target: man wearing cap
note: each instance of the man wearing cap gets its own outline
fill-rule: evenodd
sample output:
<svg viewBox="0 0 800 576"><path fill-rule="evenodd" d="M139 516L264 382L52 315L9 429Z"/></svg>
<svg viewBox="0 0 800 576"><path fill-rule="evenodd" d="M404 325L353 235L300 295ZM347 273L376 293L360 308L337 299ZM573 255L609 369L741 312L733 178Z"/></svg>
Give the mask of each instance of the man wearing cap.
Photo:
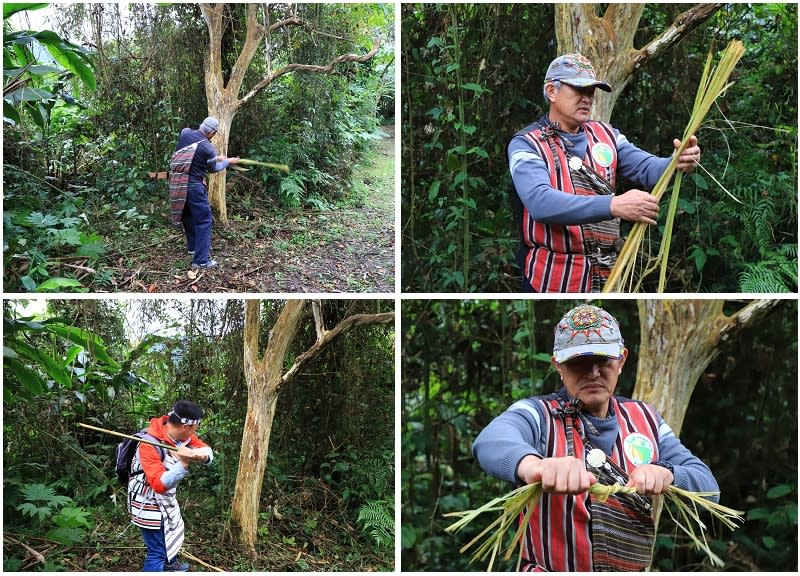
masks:
<svg viewBox="0 0 800 576"><path fill-rule="evenodd" d="M148 444L140 443L131 462L131 474L128 486L128 507L133 523L140 528L147 550L143 571L188 571L189 565L176 559L184 539L184 524L176 495L177 484L187 475L190 462L210 464L213 458L212 449L197 437L196 432L203 414L202 408L189 401L180 399L167 415L151 419L146 432L164 444L177 447L177 451L164 450Z"/></svg>
<svg viewBox="0 0 800 576"><path fill-rule="evenodd" d="M183 225L187 241L188 253L193 256L192 268L208 268L216 266L217 261L209 258L211 239L212 215L204 180L206 172L215 173L238 163L239 157L228 158L218 154L211 142L219 127L219 121L213 117L207 117L196 131L186 127L182 130L174 153L170 161L170 180L171 220L174 225Z"/></svg>
<svg viewBox="0 0 800 576"><path fill-rule="evenodd" d="M628 354L617 321L602 308L583 304L568 311L556 326L553 361L564 386L556 393L517 401L479 433L472 450L481 467L492 476L517 484L542 483L543 496L531 515L523 550L523 571L644 571L651 564L654 533L650 496L664 492L671 485L692 491L719 492L719 487L708 467L684 447L654 408L646 403L613 395ZM637 494L617 494L602 503L585 491L595 482L636 486Z"/></svg>
<svg viewBox="0 0 800 576"><path fill-rule="evenodd" d="M659 158L637 148L608 123L590 120L595 88L610 92L612 87L597 79L591 63L581 54L566 54L555 59L549 66L544 82L544 95L549 104L549 112L537 121L518 132L509 142L507 149L510 170L516 193L515 206L522 239L518 253L523 292L600 292L624 243L620 235L620 220L656 224L659 202L648 192L634 188L615 197L616 176L621 176L651 190L670 162L670 158ZM701 155L696 137L692 136L689 145L678 157L677 168L687 173L693 170ZM681 144L677 139L673 143L676 148Z"/></svg>

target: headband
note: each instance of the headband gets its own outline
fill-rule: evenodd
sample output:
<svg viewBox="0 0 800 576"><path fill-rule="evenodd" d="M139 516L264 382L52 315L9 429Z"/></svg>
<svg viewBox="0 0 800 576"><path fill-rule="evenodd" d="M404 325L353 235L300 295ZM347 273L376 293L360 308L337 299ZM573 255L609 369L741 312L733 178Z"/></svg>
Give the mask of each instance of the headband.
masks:
<svg viewBox="0 0 800 576"><path fill-rule="evenodd" d="M180 420L181 423L187 425L194 425L199 424L200 420L199 418L197 419L193 419L185 418L180 416L173 410L168 413L168 416L176 415Z"/></svg>

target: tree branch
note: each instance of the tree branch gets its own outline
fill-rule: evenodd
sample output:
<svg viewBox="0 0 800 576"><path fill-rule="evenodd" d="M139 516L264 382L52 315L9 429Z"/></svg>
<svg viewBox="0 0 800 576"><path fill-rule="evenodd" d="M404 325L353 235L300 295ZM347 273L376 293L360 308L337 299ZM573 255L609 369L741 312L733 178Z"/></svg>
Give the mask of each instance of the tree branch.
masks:
<svg viewBox="0 0 800 576"><path fill-rule="evenodd" d="M718 9L722 7L724 3L706 3L696 5L679 15L672 24L660 35L637 52L633 59L634 69L638 69L641 65L677 44L681 39L714 14Z"/></svg>
<svg viewBox="0 0 800 576"><path fill-rule="evenodd" d="M246 103L275 80L285 74L295 71L301 72L324 73L329 74L334 72L336 65L345 62L357 62L362 63L368 61L376 55L380 45L380 41L376 38L372 49L365 55L348 54L340 55L325 66L293 63L279 68L263 79L246 94L239 102L239 106Z"/></svg>
<svg viewBox="0 0 800 576"><path fill-rule="evenodd" d="M319 337L314 345L296 358L295 362L291 368L284 373L280 380L280 386L282 386L291 380L298 372L301 368L317 355L331 342L336 338L357 326L377 324L387 324L394 321L394 311L389 313L373 314L357 314L346 318L329 331L325 331L321 339Z"/></svg>
<svg viewBox="0 0 800 576"><path fill-rule="evenodd" d="M247 4L246 38L241 50L233 67L226 88L226 90L235 97L238 94L246 72L250 65L257 48L264 33L264 29L259 23L257 17L258 8L256 4Z"/></svg>
<svg viewBox="0 0 800 576"><path fill-rule="evenodd" d="M317 337L317 341L320 341L323 337L325 332L323 316L322 315L322 308L320 300L312 300L312 309L314 317Z"/></svg>

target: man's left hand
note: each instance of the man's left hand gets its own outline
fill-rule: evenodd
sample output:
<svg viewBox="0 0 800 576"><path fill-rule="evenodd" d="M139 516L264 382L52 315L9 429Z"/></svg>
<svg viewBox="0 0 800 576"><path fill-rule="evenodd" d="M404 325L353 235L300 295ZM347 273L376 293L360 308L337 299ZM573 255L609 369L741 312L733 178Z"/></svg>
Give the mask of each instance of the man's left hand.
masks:
<svg viewBox="0 0 800 576"><path fill-rule="evenodd" d="M635 486L638 493L649 495L655 495L665 492L674 480L674 476L667 468L651 464L635 467L630 476L628 486Z"/></svg>
<svg viewBox="0 0 800 576"><path fill-rule="evenodd" d="M692 135L687 146L678 158L677 165L677 169L682 171L687 174L694 170L698 162L699 164L701 151L698 145L696 136ZM674 139L673 144L676 150L680 147L681 141L677 139Z"/></svg>

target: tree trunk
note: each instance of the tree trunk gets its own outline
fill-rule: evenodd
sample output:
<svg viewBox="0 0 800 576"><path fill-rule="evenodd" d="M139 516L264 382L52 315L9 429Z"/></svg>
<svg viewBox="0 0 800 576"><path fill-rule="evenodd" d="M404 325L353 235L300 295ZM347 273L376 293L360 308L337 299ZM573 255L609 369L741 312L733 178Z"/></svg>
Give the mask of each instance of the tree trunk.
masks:
<svg viewBox="0 0 800 576"><path fill-rule="evenodd" d="M336 64L344 62L366 62L376 54L379 46L377 40L371 51L364 55L345 54L338 57L325 66L301 64L288 64L277 70L272 70L271 54L267 53L267 74L243 98L239 98L245 74L268 27L258 22L258 4L248 4L245 40L226 84L222 72L222 39L224 31L224 3L213 4L201 3L200 7L209 33L209 44L205 60L205 84L208 103L208 114L217 118L221 124L213 142L220 155L227 156L230 131L233 119L240 108L279 77L287 73L297 71L333 74ZM209 199L211 206L218 211L220 223L228 223L226 196L226 170L209 176ZM299 26L314 32L313 24L293 15L268 26L270 32L291 26ZM269 4L264 4L264 10L269 10Z"/></svg>
<svg viewBox="0 0 800 576"><path fill-rule="evenodd" d="M269 334L267 345L263 355L260 359L258 348L261 300L246 300L244 339L244 367L248 390L247 413L243 433L239 465L231 511L232 522L241 543L254 553L257 533L257 524L261 491L268 453L270 435L275 413L275 407L281 387L291 381L301 368L310 361L333 340L356 326L394 322L394 313L372 314L357 314L346 318L329 331L324 330L321 302L314 302L313 309L317 337L314 345L297 357L293 365L283 374L283 368L286 354L299 329L303 316L306 300L288 300Z"/></svg>
<svg viewBox="0 0 800 576"><path fill-rule="evenodd" d="M258 344L261 300L246 300L244 339L244 368L248 391L247 413L243 432L239 464L232 506L232 520L242 543L254 552L260 496L267 458L270 436L280 384L285 353L296 335L301 321L305 300L288 300L272 330L263 358L259 358Z"/></svg>
<svg viewBox="0 0 800 576"><path fill-rule="evenodd" d="M687 407L696 384L703 372L720 351L720 345L735 337L741 330L759 321L778 305L781 300L754 300L735 314L727 316L722 312L724 300L658 300L638 299L641 333L636 384L633 395L637 399L650 403L659 411L668 425L679 436Z"/></svg>
<svg viewBox="0 0 800 576"><path fill-rule="evenodd" d="M606 122L610 120L613 109L620 94L630 81L635 70L649 60L673 46L692 30L707 19L724 4L718 3L698 4L678 16L672 25L642 49L633 48L633 42L645 4L609 4L603 17L597 15L598 4L567 3L555 5L555 27L559 54L578 52L585 56L592 62L598 77L611 85L613 92L596 91L592 117Z"/></svg>

